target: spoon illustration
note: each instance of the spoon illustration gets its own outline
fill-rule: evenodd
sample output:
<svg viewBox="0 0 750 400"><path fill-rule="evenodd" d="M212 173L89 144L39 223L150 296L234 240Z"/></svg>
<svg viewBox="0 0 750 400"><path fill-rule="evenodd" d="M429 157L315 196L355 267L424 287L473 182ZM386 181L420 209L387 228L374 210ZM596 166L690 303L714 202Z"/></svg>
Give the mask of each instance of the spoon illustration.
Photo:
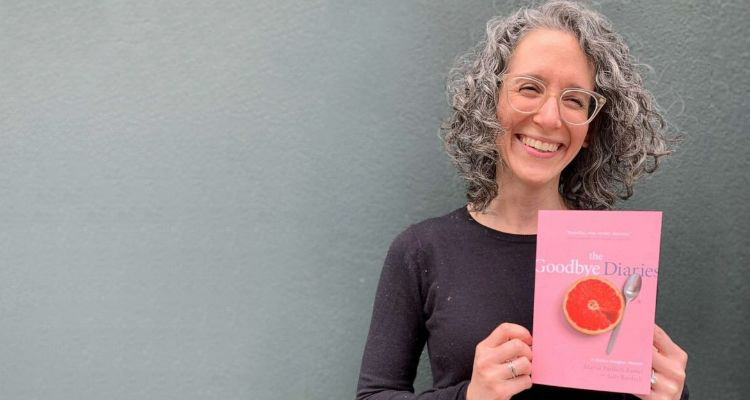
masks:
<svg viewBox="0 0 750 400"><path fill-rule="evenodd" d="M623 287L623 293L625 300L625 306L623 310L623 316L619 324L614 329L611 334L607 347L606 353L609 355L612 351L619 331L624 319L625 310L628 303L637 297L641 289L642 279L639 274L632 274L627 279Z"/></svg>

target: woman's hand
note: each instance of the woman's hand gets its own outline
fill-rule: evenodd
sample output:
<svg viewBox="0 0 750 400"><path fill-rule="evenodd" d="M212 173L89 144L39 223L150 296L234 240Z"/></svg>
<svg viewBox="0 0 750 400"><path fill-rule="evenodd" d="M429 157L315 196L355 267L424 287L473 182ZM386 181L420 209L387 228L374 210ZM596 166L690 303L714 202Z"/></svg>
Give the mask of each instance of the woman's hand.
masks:
<svg viewBox="0 0 750 400"><path fill-rule="evenodd" d="M531 387L531 380L530 375L532 354L530 346L533 338L527 329L517 324L503 323L496 328L491 334L476 346L472 376L467 391L467 400L506 400L518 393Z"/></svg>
<svg viewBox="0 0 750 400"><path fill-rule="evenodd" d="M652 365L654 372L650 394L646 395L635 395L642 400L677 400L681 398L685 380L685 372L688 356L686 352L673 342L664 330L655 324L654 335L654 343Z"/></svg>

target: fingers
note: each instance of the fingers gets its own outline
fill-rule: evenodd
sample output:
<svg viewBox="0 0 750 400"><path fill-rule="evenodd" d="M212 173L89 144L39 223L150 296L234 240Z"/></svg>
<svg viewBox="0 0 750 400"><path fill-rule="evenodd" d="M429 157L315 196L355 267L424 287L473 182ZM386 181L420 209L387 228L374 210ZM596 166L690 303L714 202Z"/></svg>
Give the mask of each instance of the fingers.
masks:
<svg viewBox="0 0 750 400"><path fill-rule="evenodd" d="M496 347L506 342L510 339L516 338L522 341L528 345L531 345L532 341L530 332L522 326L510 323L503 323L496 328L489 336L480 343L480 345L488 347Z"/></svg>
<svg viewBox="0 0 750 400"><path fill-rule="evenodd" d="M661 395L665 398L670 399L681 392L682 386L673 380L662 374L658 372L654 372L655 379L655 383L651 385L651 390L652 394L657 394Z"/></svg>
<svg viewBox="0 0 750 400"><path fill-rule="evenodd" d="M471 380L467 389L467 398L476 399L508 399L518 393L531 387L531 345L532 339L528 330L520 325L508 323L503 323L493 330L489 336L477 344Z"/></svg>
<svg viewBox="0 0 750 400"><path fill-rule="evenodd" d="M667 357L680 363L684 369L687 363L687 353L674 343L666 332L662 328L655 324L654 333L654 346L659 353Z"/></svg>
<svg viewBox="0 0 750 400"><path fill-rule="evenodd" d="M488 368L492 368L492 366L499 366L510 360L514 360L520 357L524 357L528 361L532 360L532 352L530 347L531 341L531 336L527 329L519 325L508 323L503 323L496 328L488 337L477 345L475 356L475 364ZM512 377L510 371L505 365L502 372L506 379ZM517 371L517 375L521 375Z"/></svg>
<svg viewBox="0 0 750 400"><path fill-rule="evenodd" d="M672 379L684 379L684 369L677 360L671 359L664 355L660 353L654 353L652 359L652 366L655 371Z"/></svg>
<svg viewBox="0 0 750 400"><path fill-rule="evenodd" d="M499 346L488 351L487 357L498 364L509 360L513 360L519 357L524 357L532 361L532 350L526 343L516 338L508 341Z"/></svg>
<svg viewBox="0 0 750 400"><path fill-rule="evenodd" d="M532 383L529 373L531 369L531 363L524 356L513 361L507 363L487 365L475 364L473 370L466 397L468 399L509 399L516 394L531 387ZM509 365L514 367L512 372Z"/></svg>
<svg viewBox="0 0 750 400"><path fill-rule="evenodd" d="M656 384L652 385L652 390L667 393L676 393L682 390L685 379L685 370L678 360L671 359L660 353L654 352L652 360L652 366L656 376Z"/></svg>
<svg viewBox="0 0 750 400"><path fill-rule="evenodd" d="M510 392L514 395L524 390L531 388L532 384L531 377L528 375L521 375L514 379L508 380L507 379L506 384L510 385Z"/></svg>
<svg viewBox="0 0 750 400"><path fill-rule="evenodd" d="M512 378L512 374L507 364L511 360L517 375L526 374L530 373L531 369L530 367L532 358L531 348L525 343L519 339L512 339L499 346L491 348L478 346L474 363L482 369L491 369L500 371L501 379L508 379ZM524 359L521 361L516 362L516 360ZM528 364L528 369L525 365Z"/></svg>
<svg viewBox="0 0 750 400"><path fill-rule="evenodd" d="M531 371L531 361L527 357L523 356L504 363L505 370L504 379L514 379L523 375L530 375ZM511 371L510 365L514 368ZM515 377L513 376L515 372Z"/></svg>
<svg viewBox="0 0 750 400"><path fill-rule="evenodd" d="M680 396L684 386L685 376L685 370L687 362L687 353L674 343L663 329L656 325L654 331L654 338L652 362L652 366L654 371L655 381L651 388L652 395L670 399Z"/></svg>

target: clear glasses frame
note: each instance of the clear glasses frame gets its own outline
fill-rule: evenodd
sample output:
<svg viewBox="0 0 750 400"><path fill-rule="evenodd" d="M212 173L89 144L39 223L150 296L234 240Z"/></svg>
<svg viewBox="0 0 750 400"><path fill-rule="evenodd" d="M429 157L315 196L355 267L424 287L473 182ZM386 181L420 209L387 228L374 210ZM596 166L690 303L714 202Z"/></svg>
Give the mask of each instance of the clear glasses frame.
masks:
<svg viewBox="0 0 750 400"><path fill-rule="evenodd" d="M566 88L561 91L557 97L559 117L569 125L584 125L590 123L596 116L603 107L606 102L606 98L600 94L586 89L578 88ZM593 98L596 104L587 119L582 122L572 122L565 118L563 110L564 105L563 100L565 96L576 93L589 95ZM497 81L502 84L513 79L521 78L532 81L541 87L543 91L542 98L539 102L538 106L530 110L521 110L516 107L511 100L510 91L505 84L503 88L508 103L515 111L526 114L532 114L538 112L546 102L547 98L554 95L547 93L547 88L543 81L533 77L525 75L515 75L501 74Z"/></svg>

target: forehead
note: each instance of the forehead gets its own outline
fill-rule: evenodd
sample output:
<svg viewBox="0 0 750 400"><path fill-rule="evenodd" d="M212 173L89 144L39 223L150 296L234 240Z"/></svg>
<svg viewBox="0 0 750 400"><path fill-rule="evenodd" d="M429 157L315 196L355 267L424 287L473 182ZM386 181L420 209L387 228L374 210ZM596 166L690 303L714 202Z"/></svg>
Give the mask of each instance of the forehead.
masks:
<svg viewBox="0 0 750 400"><path fill-rule="evenodd" d="M538 77L548 84L563 87L578 87L593 89L594 79L594 67L579 45L575 36L571 33L549 29L537 29L525 34L513 51L507 73L512 74L524 74Z"/></svg>

